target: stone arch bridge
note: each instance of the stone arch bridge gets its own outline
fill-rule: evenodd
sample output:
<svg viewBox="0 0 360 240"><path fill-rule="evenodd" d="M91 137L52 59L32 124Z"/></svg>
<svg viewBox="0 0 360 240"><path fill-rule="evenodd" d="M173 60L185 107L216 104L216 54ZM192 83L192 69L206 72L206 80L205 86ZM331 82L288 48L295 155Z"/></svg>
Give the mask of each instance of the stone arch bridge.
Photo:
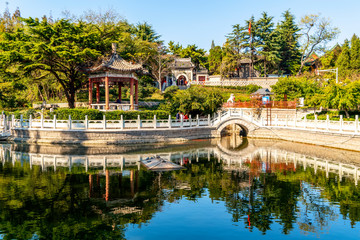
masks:
<svg viewBox="0 0 360 240"><path fill-rule="evenodd" d="M230 109L223 112L219 112L216 117L212 121L212 126L216 129L215 136L220 137L225 128L230 126L234 131L236 126L240 127L240 134L243 136L252 136L255 130L260 128L264 125L263 120L256 119L252 113L248 111L244 111L243 109Z"/></svg>

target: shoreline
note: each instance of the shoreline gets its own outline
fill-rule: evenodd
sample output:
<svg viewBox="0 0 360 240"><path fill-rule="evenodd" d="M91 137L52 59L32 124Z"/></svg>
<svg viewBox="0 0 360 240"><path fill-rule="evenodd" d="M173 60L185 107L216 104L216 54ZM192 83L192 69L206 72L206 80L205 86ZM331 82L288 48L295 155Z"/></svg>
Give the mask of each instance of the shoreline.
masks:
<svg viewBox="0 0 360 240"><path fill-rule="evenodd" d="M54 145L59 144L68 145L72 144L88 146L103 145L124 145L150 143L177 143L200 139L219 139L220 137L216 128L212 127L205 128L200 126L199 128L165 129L150 129L114 130L110 131L94 130L71 130L17 129L12 129L12 136L9 140L11 141L30 144L35 144ZM253 130L248 133L248 139L269 139L300 143L336 149L340 149L360 152L360 135L350 134L318 132L312 132L304 130L280 128L271 128L261 127Z"/></svg>

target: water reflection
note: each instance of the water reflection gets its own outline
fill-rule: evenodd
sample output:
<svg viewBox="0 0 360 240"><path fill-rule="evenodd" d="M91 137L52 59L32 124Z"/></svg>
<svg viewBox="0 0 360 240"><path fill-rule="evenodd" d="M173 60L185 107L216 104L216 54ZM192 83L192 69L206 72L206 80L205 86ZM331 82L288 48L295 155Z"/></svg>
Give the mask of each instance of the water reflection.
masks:
<svg viewBox="0 0 360 240"><path fill-rule="evenodd" d="M54 238L66 239L87 238L119 238L141 236L145 228L147 236L151 238L152 221L168 211L168 207L175 203L186 206L196 215L200 205L190 208L185 202L198 203L200 199L210 199L212 203L209 210L215 209L215 203L222 203L224 209L216 219L218 225L243 226L227 230L227 236L234 236L259 232L265 234L297 234L301 232L315 238L323 234L330 235L340 225L345 229L344 236L350 237L357 236L356 224L360 219L360 197L358 184L359 157L357 153L329 149L285 142L250 140L232 136L218 141L196 141L182 144L166 145L150 145L127 147L108 146L95 148L4 144L0 146L0 213L1 217L0 228L5 239ZM148 171L140 165L139 160L156 155L186 167L185 170L166 172L160 174ZM180 212L169 229L164 230L164 236L181 223ZM207 226L204 237L215 237L213 230ZM138 231L129 227L134 225L139 226ZM159 224L169 225L168 221ZM202 227L199 223L197 231ZM203 216L204 220L210 216Z"/></svg>

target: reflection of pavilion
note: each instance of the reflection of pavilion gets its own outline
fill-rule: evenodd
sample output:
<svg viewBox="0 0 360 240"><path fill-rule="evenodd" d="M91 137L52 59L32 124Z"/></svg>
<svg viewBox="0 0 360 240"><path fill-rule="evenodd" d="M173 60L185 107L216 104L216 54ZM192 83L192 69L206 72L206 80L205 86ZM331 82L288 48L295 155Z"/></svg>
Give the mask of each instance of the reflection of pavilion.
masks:
<svg viewBox="0 0 360 240"><path fill-rule="evenodd" d="M134 198L135 194L138 192L139 182L139 171L131 169L132 170L127 170L123 172L112 172L107 169L104 174L99 173L95 174L89 174L89 198L96 198L105 199L107 203L111 203L126 202ZM130 188L130 194L121 190L127 184L124 179L129 180ZM112 180L113 185L114 183L117 187L111 188L116 191L111 191L110 184ZM101 181L105 174L105 185L101 185ZM103 194L103 190L106 192Z"/></svg>

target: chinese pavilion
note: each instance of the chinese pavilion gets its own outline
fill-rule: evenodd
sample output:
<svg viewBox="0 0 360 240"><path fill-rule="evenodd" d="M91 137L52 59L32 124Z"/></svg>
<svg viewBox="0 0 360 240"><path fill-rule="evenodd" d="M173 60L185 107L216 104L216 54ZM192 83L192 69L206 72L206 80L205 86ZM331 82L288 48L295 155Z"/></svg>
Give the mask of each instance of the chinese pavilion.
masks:
<svg viewBox="0 0 360 240"><path fill-rule="evenodd" d="M138 71L142 70L142 66L138 64L129 63L119 56L116 51L116 45L114 42L112 45L112 54L107 58L102 61L102 63L89 69L91 73L89 77L89 108L95 109L106 110L134 110L137 108L138 100L138 80L135 74ZM122 103L121 88L127 83L130 87L130 103ZM117 85L119 90L118 97L115 102L111 103L109 101L109 87ZM100 86L105 86L105 103L100 103ZM93 104L93 95L92 97L94 83L96 87L96 104Z"/></svg>

